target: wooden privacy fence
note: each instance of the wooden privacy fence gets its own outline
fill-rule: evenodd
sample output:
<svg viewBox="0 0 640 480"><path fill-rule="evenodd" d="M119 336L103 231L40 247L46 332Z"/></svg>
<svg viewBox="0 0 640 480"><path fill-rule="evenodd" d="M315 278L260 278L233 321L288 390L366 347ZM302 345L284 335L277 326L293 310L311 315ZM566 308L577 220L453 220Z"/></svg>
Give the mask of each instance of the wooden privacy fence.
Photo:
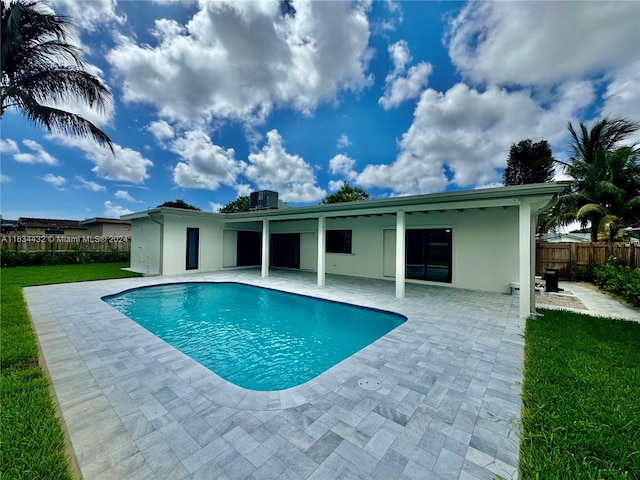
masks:
<svg viewBox="0 0 640 480"><path fill-rule="evenodd" d="M569 279L571 266L575 265L585 267L589 265L596 265L604 263L612 256L616 257L619 262L634 268L640 268L640 245L638 244L588 242L578 243L561 242L557 243L548 243L538 242L536 246L536 275L544 275L546 268L559 269L559 279Z"/></svg>
<svg viewBox="0 0 640 480"><path fill-rule="evenodd" d="M2 235L0 238L0 248L14 252L34 252L43 251L55 253L60 252L72 251L76 249L82 249L87 251L104 252L113 250L122 251L130 251L131 247L131 242L130 237L111 235L113 236L76 236L54 235Z"/></svg>

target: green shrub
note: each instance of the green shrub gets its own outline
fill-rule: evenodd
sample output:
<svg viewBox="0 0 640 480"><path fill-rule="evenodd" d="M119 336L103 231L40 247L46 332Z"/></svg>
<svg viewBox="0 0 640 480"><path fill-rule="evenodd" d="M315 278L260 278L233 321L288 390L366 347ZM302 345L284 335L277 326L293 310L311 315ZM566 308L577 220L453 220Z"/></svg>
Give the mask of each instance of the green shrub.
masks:
<svg viewBox="0 0 640 480"><path fill-rule="evenodd" d="M604 264L595 267L594 272L595 276L594 283L607 292L612 294L621 296L624 300L633 305L640 306L640 270L629 267L630 266L620 265L613 256Z"/></svg>
<svg viewBox="0 0 640 480"><path fill-rule="evenodd" d="M594 268L595 270L595 264L590 264L586 266L576 265L572 265L570 269L570 281L583 281L587 282L594 283L595 275Z"/></svg>
<svg viewBox="0 0 640 480"><path fill-rule="evenodd" d="M130 252L126 251L111 250L104 252L87 250L84 246L76 246L73 250L58 252L41 251L29 252L16 252L5 249L0 249L0 266L5 267L47 265L59 265L78 264L101 263L126 262L129 261Z"/></svg>

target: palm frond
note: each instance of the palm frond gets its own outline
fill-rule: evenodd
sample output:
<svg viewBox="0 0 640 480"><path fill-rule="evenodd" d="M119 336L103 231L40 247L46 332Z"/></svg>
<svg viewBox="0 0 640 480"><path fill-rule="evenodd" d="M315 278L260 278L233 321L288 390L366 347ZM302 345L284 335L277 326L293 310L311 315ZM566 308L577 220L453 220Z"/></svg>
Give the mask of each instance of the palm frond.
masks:
<svg viewBox="0 0 640 480"><path fill-rule="evenodd" d="M588 219L592 218L596 216L598 217L606 215L610 213L602 206L598 204L594 203L589 203L579 208L576 214L576 219Z"/></svg>
<svg viewBox="0 0 640 480"><path fill-rule="evenodd" d="M90 121L78 115L46 104L60 105L71 100L78 100L100 111L104 111L112 97L105 85L96 77L85 71L81 53L69 40L73 33L72 26L66 17L51 13L49 9L37 1L1 1L0 14L0 34L2 42L0 49L0 119L8 107L18 108L32 122L49 130L72 135L91 138L102 145L107 145L113 153L113 144L106 134Z"/></svg>
<svg viewBox="0 0 640 480"><path fill-rule="evenodd" d="M113 96L100 80L87 72L76 68L61 66L56 68L37 71L24 78L20 79L19 86L40 102L62 103L70 99L77 99L102 112Z"/></svg>

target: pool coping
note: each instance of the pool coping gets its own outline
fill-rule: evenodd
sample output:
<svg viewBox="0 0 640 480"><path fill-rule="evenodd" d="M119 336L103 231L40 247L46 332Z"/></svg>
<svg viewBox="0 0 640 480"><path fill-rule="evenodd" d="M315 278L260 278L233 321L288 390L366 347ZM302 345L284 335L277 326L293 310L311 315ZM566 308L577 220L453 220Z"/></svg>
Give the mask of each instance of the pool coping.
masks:
<svg viewBox="0 0 640 480"><path fill-rule="evenodd" d="M517 477L520 388L523 348L522 323L517 316L517 303L507 296L435 287L409 286L406 300L394 299L392 282L331 277L325 287L316 287L313 275L282 273L264 279L249 270L173 277L148 277L24 288L24 294L76 460L84 478L193 478L214 472L222 478L265 478L261 472L273 463L293 478L326 478L350 470L375 479L375 471L396 472L387 478L414 478L418 466L436 478L488 478L497 475ZM232 281L397 312L409 320L373 343L303 385L275 392L250 391L233 385L148 332L101 300L103 296L142 286L185 281ZM442 337L423 351L410 352L414 336L428 338L423 329L438 325L422 317L424 297L443 303L438 314L445 325L437 334ZM420 357L411 358L412 372L402 362L416 353L427 357L448 356L441 367L430 369ZM453 345L466 355L469 368L455 376L456 360L445 350ZM357 380L370 377L381 379L381 388L373 393L358 387ZM315 442L337 444L326 458L312 450ZM458 323L472 325L481 337L470 335ZM498 327L491 323L485 333L482 320L493 322L497 317ZM446 317L448 307L460 320ZM381 439L394 441L382 450ZM454 341L456 336L464 337L460 348ZM227 417L240 419L228 425ZM491 331L503 336L492 339ZM182 415L195 425L187 425Z"/></svg>

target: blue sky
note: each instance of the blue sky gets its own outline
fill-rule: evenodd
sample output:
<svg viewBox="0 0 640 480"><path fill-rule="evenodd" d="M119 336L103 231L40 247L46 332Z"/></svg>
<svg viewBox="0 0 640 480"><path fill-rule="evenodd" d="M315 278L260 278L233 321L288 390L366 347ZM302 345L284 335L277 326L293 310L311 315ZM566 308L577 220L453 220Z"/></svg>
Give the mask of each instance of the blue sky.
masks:
<svg viewBox="0 0 640 480"><path fill-rule="evenodd" d="M88 140L59 136L31 126L15 111L6 112L1 122L1 206L2 218L35 217L81 219L99 216L115 217L179 198L210 212L250 191L273 189L291 205L316 204L346 181L365 188L374 198L500 186L510 145L524 139L548 140L557 159L567 159L568 147L567 121L588 123L605 115L640 120L640 1L500 2L290 1L295 13L283 14L278 1L181 1L55 0L46 3L57 13L68 15L77 27L77 39L90 71L101 78L113 93L113 103L104 113L93 112L81 103L64 107L87 116L113 138L115 155Z"/></svg>

